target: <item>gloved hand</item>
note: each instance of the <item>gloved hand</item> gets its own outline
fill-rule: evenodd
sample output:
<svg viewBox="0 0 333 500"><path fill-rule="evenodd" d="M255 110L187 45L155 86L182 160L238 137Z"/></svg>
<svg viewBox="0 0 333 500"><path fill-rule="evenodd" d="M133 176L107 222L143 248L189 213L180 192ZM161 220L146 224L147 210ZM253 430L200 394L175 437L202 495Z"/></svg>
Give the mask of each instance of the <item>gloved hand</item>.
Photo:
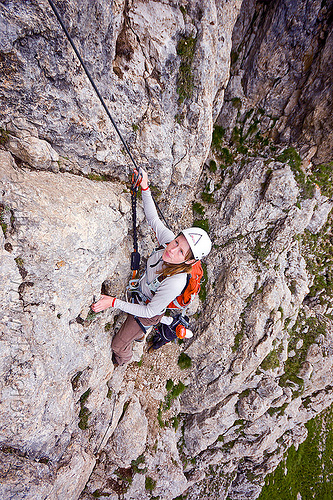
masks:
<svg viewBox="0 0 333 500"><path fill-rule="evenodd" d="M100 312L110 307L114 307L114 303L116 299L117 298L106 295L101 295L101 297L96 303L92 304L91 309L96 313Z"/></svg>

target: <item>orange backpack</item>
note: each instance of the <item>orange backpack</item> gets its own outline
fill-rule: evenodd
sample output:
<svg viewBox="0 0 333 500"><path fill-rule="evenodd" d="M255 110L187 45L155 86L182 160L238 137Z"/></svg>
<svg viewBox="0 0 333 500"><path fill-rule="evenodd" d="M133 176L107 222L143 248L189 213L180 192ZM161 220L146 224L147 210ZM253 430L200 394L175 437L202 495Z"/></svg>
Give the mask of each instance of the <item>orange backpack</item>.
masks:
<svg viewBox="0 0 333 500"><path fill-rule="evenodd" d="M189 305L192 299L199 293L200 289L200 283L203 276L203 271L200 260L193 264L191 273L188 277L188 281L182 293L177 297L168 305L167 309L180 309L185 307Z"/></svg>

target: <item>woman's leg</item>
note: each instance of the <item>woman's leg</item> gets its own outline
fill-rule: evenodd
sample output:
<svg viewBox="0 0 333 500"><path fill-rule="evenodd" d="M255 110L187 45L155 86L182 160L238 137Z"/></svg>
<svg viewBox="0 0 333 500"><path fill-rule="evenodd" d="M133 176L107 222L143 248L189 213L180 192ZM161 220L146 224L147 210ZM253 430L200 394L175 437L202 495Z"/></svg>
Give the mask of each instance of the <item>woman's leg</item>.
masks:
<svg viewBox="0 0 333 500"><path fill-rule="evenodd" d="M120 365L127 363L131 360L132 356L132 342L143 334L142 330L132 315L128 315L125 321L118 332L114 337L111 346L117 362Z"/></svg>
<svg viewBox="0 0 333 500"><path fill-rule="evenodd" d="M131 360L132 356L132 342L137 339L143 336L143 331L140 326L132 315L128 315L124 323L117 334L114 337L112 341L112 349L114 353L116 361L120 365L127 363ZM145 326L149 326L157 324L163 315L158 315L151 318L139 318L140 322Z"/></svg>

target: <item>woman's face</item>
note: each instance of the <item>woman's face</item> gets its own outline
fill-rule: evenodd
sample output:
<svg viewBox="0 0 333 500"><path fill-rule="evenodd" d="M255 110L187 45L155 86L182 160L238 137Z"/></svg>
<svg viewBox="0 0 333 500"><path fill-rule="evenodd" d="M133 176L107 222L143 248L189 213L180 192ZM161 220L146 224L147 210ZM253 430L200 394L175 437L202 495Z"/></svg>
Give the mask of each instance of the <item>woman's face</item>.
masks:
<svg viewBox="0 0 333 500"><path fill-rule="evenodd" d="M178 264L182 263L186 261L186 257L190 249L190 247L186 239L183 235L179 235L167 245L162 256L163 261L172 264Z"/></svg>

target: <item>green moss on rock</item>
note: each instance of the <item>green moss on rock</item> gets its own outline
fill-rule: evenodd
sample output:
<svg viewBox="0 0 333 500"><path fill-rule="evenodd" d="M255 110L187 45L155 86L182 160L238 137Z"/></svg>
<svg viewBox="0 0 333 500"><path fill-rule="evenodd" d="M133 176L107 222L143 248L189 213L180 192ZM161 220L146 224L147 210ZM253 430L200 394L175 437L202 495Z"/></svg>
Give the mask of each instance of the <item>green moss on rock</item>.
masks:
<svg viewBox="0 0 333 500"><path fill-rule="evenodd" d="M191 359L186 353L182 352L179 356L178 360L178 364L181 369L189 369L192 365L192 361Z"/></svg>
<svg viewBox="0 0 333 500"><path fill-rule="evenodd" d="M333 483L331 479L333 472L333 463L332 459L333 451L333 412L332 407L325 410L322 414L311 420L306 425L308 432L308 437L304 442L300 444L297 451L293 445L286 454L284 459L277 468L275 472L267 477L264 488L257 500L293 500L299 497L304 500L308 499L329 500L333 499Z"/></svg>
<svg viewBox="0 0 333 500"><path fill-rule="evenodd" d="M192 65L194 57L197 39L191 35L187 37L181 37L177 45L177 53L181 59L177 83L177 92L179 96L179 103L181 103L188 99L192 98L194 87L194 77L192 69Z"/></svg>

